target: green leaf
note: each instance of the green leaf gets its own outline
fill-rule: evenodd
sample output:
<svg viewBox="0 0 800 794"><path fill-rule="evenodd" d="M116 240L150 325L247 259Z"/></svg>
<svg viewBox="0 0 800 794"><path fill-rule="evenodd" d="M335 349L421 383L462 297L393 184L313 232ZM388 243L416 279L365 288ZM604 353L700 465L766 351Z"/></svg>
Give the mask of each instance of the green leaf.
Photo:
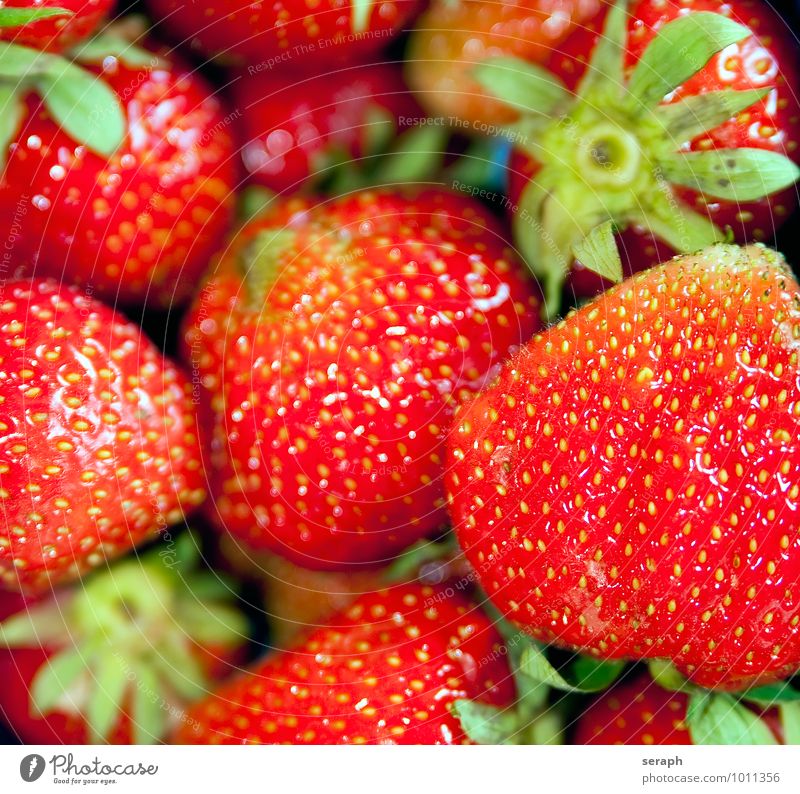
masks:
<svg viewBox="0 0 800 794"><path fill-rule="evenodd" d="M367 31L374 3L374 0L352 0L352 29L354 33L363 33Z"/></svg>
<svg viewBox="0 0 800 794"><path fill-rule="evenodd" d="M163 737L165 733L167 712L160 682L155 673L145 664L134 669L135 677L133 682L132 699L132 714L133 744L151 744Z"/></svg>
<svg viewBox="0 0 800 794"><path fill-rule="evenodd" d="M613 283L620 283L623 279L623 268L621 259L614 235L615 230L613 221L608 221L592 229L588 236L573 246L573 252L575 256L586 268Z"/></svg>
<svg viewBox="0 0 800 794"><path fill-rule="evenodd" d="M539 646L532 641L523 649L520 664L520 672L524 675L562 691L583 693L600 691L607 688L621 673L625 665L614 661L609 662L607 669L599 669L601 663L597 663L586 680L581 680L574 670L571 670L570 681L547 660L545 648ZM588 662L584 662L583 671L588 672Z"/></svg>
<svg viewBox="0 0 800 794"><path fill-rule="evenodd" d="M439 172L444 159L449 132L447 128L430 125L422 125L409 130L398 137L392 152L381 160L375 176L375 181L382 184L414 183L432 180Z"/></svg>
<svg viewBox="0 0 800 794"><path fill-rule="evenodd" d="M39 712L43 714L49 713L65 695L71 686L87 671L86 656L78 648L71 648L49 657L39 669L32 680L31 691L31 700Z"/></svg>
<svg viewBox="0 0 800 794"><path fill-rule="evenodd" d="M102 79L63 59L57 59L46 73L37 77L37 83L48 111L59 124L73 139L99 154L107 157L113 154L123 142L127 129L127 121L120 102L116 94Z"/></svg>
<svg viewBox="0 0 800 794"><path fill-rule="evenodd" d="M10 146L20 129L26 110L22 97L19 92L19 85L0 83L0 173L4 169Z"/></svg>
<svg viewBox="0 0 800 794"><path fill-rule="evenodd" d="M623 660L602 660L580 654L570 665L571 677L580 684L583 691L602 691L609 687L621 674L628 663Z"/></svg>
<svg viewBox="0 0 800 794"><path fill-rule="evenodd" d="M676 148L704 133L715 129L768 95L772 89L739 90L725 89L687 97L682 101L658 107L655 111L655 116L665 129L669 137L667 144Z"/></svg>
<svg viewBox="0 0 800 794"><path fill-rule="evenodd" d="M370 104L365 114L363 136L363 151L366 156L372 156L384 153L388 150L396 133L395 118L386 108L376 104Z"/></svg>
<svg viewBox="0 0 800 794"><path fill-rule="evenodd" d="M445 541L420 540L401 552L388 567L384 574L386 582L402 582L415 581L422 567L427 563L434 562L455 554L459 549L452 535L448 535Z"/></svg>
<svg viewBox="0 0 800 794"><path fill-rule="evenodd" d="M71 51L73 59L82 63L101 65L109 57L113 57L130 68L154 69L165 62L154 53L137 46L124 37L110 33L101 33L79 45Z"/></svg>
<svg viewBox="0 0 800 794"><path fill-rule="evenodd" d="M671 182L698 190L709 196L739 202L754 201L789 187L800 178L800 168L788 158L778 153L752 148L740 148L684 153L675 153L661 158L660 165L666 178Z"/></svg>
<svg viewBox="0 0 800 794"><path fill-rule="evenodd" d="M658 198L650 196L653 206L649 211L642 209L626 213L624 220L629 223L638 224L668 244L677 252L690 253L700 250L716 243L726 241L728 236L705 215L697 212L681 204L672 196L668 199L662 195Z"/></svg>
<svg viewBox="0 0 800 794"><path fill-rule="evenodd" d="M480 64L473 70L473 76L489 93L511 106L524 113L532 113L550 116L560 104L568 100L571 96L561 81L545 68L516 58L508 57L498 57Z"/></svg>
<svg viewBox="0 0 800 794"><path fill-rule="evenodd" d="M648 666L650 674L653 679L660 687L669 691L678 692L696 691L696 687L688 682L686 678L678 672L677 668L670 661L659 659L655 659L650 661Z"/></svg>
<svg viewBox="0 0 800 794"><path fill-rule="evenodd" d="M577 90L577 97L585 98L597 91L599 86L606 84L621 92L624 82L625 45L627 38L627 16L628 0L615 0L607 15L603 31L593 51L586 71Z"/></svg>
<svg viewBox="0 0 800 794"><path fill-rule="evenodd" d="M35 49L5 42L0 42L0 77L13 78L33 77L46 73L59 58L56 56L41 52Z"/></svg>
<svg viewBox="0 0 800 794"><path fill-rule="evenodd" d="M0 10L0 28L5 27L19 27L38 20L48 18L59 16L73 16L74 12L64 8L59 7L37 8L32 7L28 8L20 8L2 7Z"/></svg>
<svg viewBox="0 0 800 794"><path fill-rule="evenodd" d="M774 745L778 742L765 722L730 695L722 693L703 692L690 695L687 711L686 721L693 743L697 745Z"/></svg>
<svg viewBox="0 0 800 794"><path fill-rule="evenodd" d="M247 638L248 624L242 612L232 605L201 600L188 601L199 596L194 588L191 594L186 596L177 613L179 622L185 634L194 641L203 646L217 646L230 647L241 643ZM228 598L233 595L228 591Z"/></svg>
<svg viewBox="0 0 800 794"><path fill-rule="evenodd" d="M0 647L15 648L39 648L61 645L70 638L70 630L65 622L64 605L54 599L33 606L8 618L0 624Z"/></svg>
<svg viewBox="0 0 800 794"><path fill-rule="evenodd" d="M794 702L784 702L779 705L779 712L783 734L783 743L787 745L796 745L800 744L800 703Z"/></svg>
<svg viewBox="0 0 800 794"><path fill-rule="evenodd" d="M503 745L516 744L515 738L519 738L520 726L516 714L513 709L500 707L466 699L457 699L452 703L451 708L454 714L458 718L465 733L474 743L482 745Z"/></svg>
<svg viewBox="0 0 800 794"><path fill-rule="evenodd" d="M697 12L687 14L667 23L649 44L634 70L628 86L629 94L625 103L632 112L641 113L656 107L665 96L703 68L714 55L726 47L751 35L751 31L746 27L722 15L709 12Z"/></svg>
<svg viewBox="0 0 800 794"><path fill-rule="evenodd" d="M800 701L800 691L794 688L787 682L764 685L750 689L743 693L741 697L745 700L762 705L773 705Z"/></svg>
<svg viewBox="0 0 800 794"><path fill-rule="evenodd" d="M126 668L121 657L112 647L100 654L92 665L93 679L85 715L92 743L106 743L119 720L124 706L123 701L128 684Z"/></svg>

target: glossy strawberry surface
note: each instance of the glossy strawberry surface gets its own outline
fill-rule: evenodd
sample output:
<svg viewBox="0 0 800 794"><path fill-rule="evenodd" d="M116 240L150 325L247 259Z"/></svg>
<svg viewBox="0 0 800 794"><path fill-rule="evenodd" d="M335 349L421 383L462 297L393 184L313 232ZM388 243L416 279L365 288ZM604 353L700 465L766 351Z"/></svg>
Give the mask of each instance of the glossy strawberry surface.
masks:
<svg viewBox="0 0 800 794"><path fill-rule="evenodd" d="M199 504L205 495L196 424L189 382L132 323L75 289L62 288L51 281L7 281L0 305L0 354L3 366L0 381L0 489L5 515L0 527L0 583L5 588L40 593L56 583L72 579L143 542L184 517L184 512Z"/></svg>
<svg viewBox="0 0 800 794"><path fill-rule="evenodd" d="M459 595L444 598L441 591L416 585L406 585L365 595L292 650L273 655L189 710L175 737L178 743L215 744L455 744L469 743L449 706L457 699L466 698L499 705L510 705L515 692L498 634L483 613Z"/></svg>
<svg viewBox="0 0 800 794"><path fill-rule="evenodd" d="M129 66L114 57L107 58L101 73L124 107L128 130L123 145L108 159L78 144L49 117L35 94L27 98L27 111L9 148L8 161L0 183L0 228L16 273L52 277L79 285L112 302L169 307L180 303L192 292L198 276L221 244L229 220L235 180L234 148L224 112L203 79L174 57L160 53L149 66Z"/></svg>
<svg viewBox="0 0 800 794"><path fill-rule="evenodd" d="M800 665L799 630L800 537L797 531L800 411L800 290L780 256L760 247L715 246L698 255L679 258L617 286L537 338L504 368L497 383L459 413L450 441L448 485L455 530L488 595L506 616L537 638L612 658L668 658L699 685L732 689L788 676Z"/></svg>
<svg viewBox="0 0 800 794"><path fill-rule="evenodd" d="M296 198L243 228L218 269L211 271L187 319L184 356L208 392L206 403L217 416L211 513L217 524L257 548L271 549L308 568L334 568L357 564L378 565L446 522L443 488L444 438L455 404L478 391L503 360L539 327L537 292L502 239L503 232L479 204L437 189L413 193L366 191L316 206Z"/></svg>

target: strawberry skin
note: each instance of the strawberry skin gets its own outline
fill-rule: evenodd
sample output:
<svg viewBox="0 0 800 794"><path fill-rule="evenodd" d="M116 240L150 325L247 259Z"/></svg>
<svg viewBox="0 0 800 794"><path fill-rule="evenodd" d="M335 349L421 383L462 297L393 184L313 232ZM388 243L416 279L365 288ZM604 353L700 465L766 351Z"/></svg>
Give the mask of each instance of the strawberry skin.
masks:
<svg viewBox="0 0 800 794"><path fill-rule="evenodd" d="M406 585L365 595L292 650L273 655L187 711L175 738L177 743L214 744L468 744L457 718L448 709L455 699L467 698L504 706L513 702L514 688L499 635L483 613L459 595L443 598L441 591L415 585Z"/></svg>
<svg viewBox="0 0 800 794"><path fill-rule="evenodd" d="M800 496L800 366L800 291L780 255L763 248L717 245L697 255L681 257L617 286L531 342L502 372L496 384L461 412L451 435L448 485L455 530L487 593L501 611L536 638L610 658L667 658L698 685L731 689L784 677L800 667L800 536L797 529L797 501Z"/></svg>
<svg viewBox="0 0 800 794"><path fill-rule="evenodd" d="M48 9L55 8L70 11L72 15L56 16L39 19L21 26L0 28L0 40L7 41L49 52L62 52L90 36L99 26L113 7L113 0L34 0L4 0L2 8L15 9Z"/></svg>
<svg viewBox="0 0 800 794"><path fill-rule="evenodd" d="M682 692L673 692L662 688L645 674L616 685L597 698L578 718L574 736L574 744L583 745L690 745L694 744L686 719L689 696ZM761 716L779 741L783 734L777 711L772 709Z"/></svg>
<svg viewBox="0 0 800 794"><path fill-rule="evenodd" d="M4 588L36 593L46 590L53 584L72 579L156 535L159 530L182 519L185 511L201 502L204 494L196 425L189 383L141 333L139 328L74 289L62 288L50 281L8 281L0 308L0 353L3 365L0 382L2 442L0 446L0 485L5 517L0 529L0 582Z"/></svg>
<svg viewBox="0 0 800 794"><path fill-rule="evenodd" d="M306 83L280 76L243 73L232 86L233 102L244 113L237 126L243 163L251 182L279 193L289 193L309 186L309 178L320 180L332 175L332 167L339 164L348 169L358 169L360 157L378 153L369 149L370 137L374 135L392 137L400 125L400 120L419 119L422 113L403 83L400 68L389 64L371 64L315 77Z"/></svg>
<svg viewBox="0 0 800 794"><path fill-rule="evenodd" d="M174 306L187 298L210 258L221 244L230 216L235 175L232 139L219 104L203 80L175 57L158 54L158 65L151 68L127 66L117 58L108 58L101 73L124 106L129 130L124 144L108 159L80 146L50 118L35 95L27 98L27 114L12 145L0 187L1 230L13 247L14 263L26 266L25 275L48 276L89 287L96 296L130 305Z"/></svg>
<svg viewBox="0 0 800 794"><path fill-rule="evenodd" d="M473 201L437 189L408 194L367 190L317 207L299 198L246 226L233 242L220 267L211 273L187 319L185 359L207 387L217 419L213 520L254 547L272 550L308 568L341 568L358 563L376 566L446 522L443 486L444 435L456 402L474 394L503 360L538 329L539 298L492 218Z"/></svg>
<svg viewBox="0 0 800 794"><path fill-rule="evenodd" d="M354 3L328 0L312 5L305 0L280 0L274 3L254 3L249 0L216 0L199 5L185 0L148 0L151 13L156 22L162 21L169 34L182 42L189 42L207 56L227 61L245 61L257 72L285 69L296 74L300 71L317 71L333 65L345 65L375 55L405 28L421 7L421 0L392 0L370 4L366 23L361 30L354 17Z"/></svg>

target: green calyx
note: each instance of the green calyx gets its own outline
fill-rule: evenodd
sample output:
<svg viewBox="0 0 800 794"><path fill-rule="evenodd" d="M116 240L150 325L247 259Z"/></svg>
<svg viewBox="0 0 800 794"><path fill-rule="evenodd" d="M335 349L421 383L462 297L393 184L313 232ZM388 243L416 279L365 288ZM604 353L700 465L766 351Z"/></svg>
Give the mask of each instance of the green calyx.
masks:
<svg viewBox="0 0 800 794"><path fill-rule="evenodd" d="M663 99L705 66L716 53L752 34L747 28L720 14L701 12L687 14L665 25L651 42L627 80L624 75L625 43L627 39L627 0L615 0L582 81L573 95L547 70L507 57L481 64L474 74L486 89L519 111L521 118L510 129L519 145L541 166L523 192L513 221L516 243L536 276L543 282L549 316L558 313L563 281L574 259L612 281L622 279L613 237L606 231L634 224L645 226L679 252L689 252L726 239L726 233L714 225L707 216L683 205L675 195L675 186L691 187L712 198L743 202L754 201L793 185L800 177L800 170L790 159L776 153L749 148L686 152L685 145L704 132L709 132L765 98L771 89L713 91L664 106ZM609 223L604 232L585 241L596 227Z"/></svg>
<svg viewBox="0 0 800 794"><path fill-rule="evenodd" d="M203 695L211 684L199 659L204 648L211 653L239 647L248 633L246 620L233 604L233 593L224 582L209 572L196 570L198 551L192 534L185 533L170 547L159 547L138 558L128 558L87 579L68 594L37 605L0 623L0 645L10 648L45 648L51 653L33 679L31 689L31 710L44 716L55 710L75 714L86 721L92 743L108 742L124 713L130 715L134 742L148 744L163 738L184 704Z"/></svg>
<svg viewBox="0 0 800 794"><path fill-rule="evenodd" d="M783 744L800 744L800 692L789 681L747 689L737 693L721 692L701 688L682 676L670 662L662 660L653 660L649 665L651 675L656 684L669 691L681 692L688 695L686 722L693 743L698 745L715 744L733 745L778 744L778 739L760 714L771 708L777 709ZM744 704L749 704L757 709L749 708Z"/></svg>
<svg viewBox="0 0 800 794"><path fill-rule="evenodd" d="M513 707L504 708L480 702L461 699L454 702L451 707L467 736L476 744L562 744L566 717L564 699L566 695L593 693L607 689L619 676L627 664L622 661L603 661L584 656L572 656L566 663L557 667L548 659L547 648L501 618L496 618L496 624L504 640L504 653L507 657L515 681L517 697Z"/></svg>
<svg viewBox="0 0 800 794"><path fill-rule="evenodd" d="M261 310L268 295L287 262L287 256L291 257L296 246L297 233L288 228L264 228L253 237L242 251L240 262L246 288L248 307L253 310Z"/></svg>

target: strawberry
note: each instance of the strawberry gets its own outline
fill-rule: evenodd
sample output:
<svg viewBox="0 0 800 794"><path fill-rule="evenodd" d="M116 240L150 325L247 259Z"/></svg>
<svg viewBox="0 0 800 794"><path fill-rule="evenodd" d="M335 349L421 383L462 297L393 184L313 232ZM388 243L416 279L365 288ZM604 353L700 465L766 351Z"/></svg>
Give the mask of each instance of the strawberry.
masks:
<svg viewBox="0 0 800 794"><path fill-rule="evenodd" d="M627 271L636 271L650 263L643 251L655 240L676 252L691 252L733 236L737 241L769 240L796 203L792 186L800 174L797 165L800 86L793 43L787 38L786 27L764 0L615 0L606 3L590 25L578 26L553 52L543 65L504 56L477 66L475 75L485 88L523 115L508 131L518 151L509 168L515 239L531 267L543 281L551 315L557 312L562 283L574 259L613 281L622 278L621 267L607 268L580 244L593 228L610 220L616 230L639 229L646 233L626 238L622 250Z"/></svg>
<svg viewBox="0 0 800 794"><path fill-rule="evenodd" d="M305 199L289 200L243 228L205 284L187 318L184 356L210 397L202 402L217 414L216 453L214 457L212 519L254 548L272 550L307 568L334 569L357 565L378 566L404 547L436 530L446 521L442 480L444 435L456 403L475 393L502 361L537 329L539 299L491 217L471 200L436 189L413 193L365 191L317 206Z"/></svg>
<svg viewBox="0 0 800 794"><path fill-rule="evenodd" d="M165 53L140 50L115 36L97 38L86 45L77 56L91 62L88 71L58 57L14 45L12 67L36 75L31 81L39 96L32 93L14 77L6 87L9 124L4 126L1 152L8 155L0 186L0 206L7 263L27 274L47 275L89 287L94 295L133 305L170 306L188 297L198 275L222 241L229 218L234 182L233 147L227 120L205 82L178 59Z"/></svg>
<svg viewBox="0 0 800 794"><path fill-rule="evenodd" d="M598 14L601 0L513 0L501 3L487 3L482 0L465 0L455 3L444 0L433 0L421 17L410 37L406 61L408 79L420 102L432 117L465 122L475 131L482 131L486 125L500 125L516 121L520 114L516 109L496 99L475 78L472 72L477 64L502 56L515 57L528 62L540 63L571 33Z"/></svg>
<svg viewBox="0 0 800 794"><path fill-rule="evenodd" d="M233 102L242 114L238 127L243 164L251 181L279 193L291 192L301 188L350 187L355 173L374 170L396 135L399 127L412 125L423 115L403 83L400 71L396 66L378 64L333 72L303 83L268 74L242 75L233 85Z"/></svg>
<svg viewBox="0 0 800 794"><path fill-rule="evenodd" d="M403 586L367 594L291 650L272 655L189 709L174 739L178 743L215 744L365 744L461 744L470 741L453 708L460 701L477 701L477 705L509 707L514 699L514 687L499 635L477 607L460 597L444 598L433 588L414 585Z"/></svg>
<svg viewBox="0 0 800 794"><path fill-rule="evenodd" d="M5 517L0 527L0 586L34 594L76 577L135 546L182 519L184 511L202 502L204 494L196 424L189 382L134 326L110 309L71 288L62 288L51 281L6 281L0 304L0 354L3 364L0 389L3 436L0 446L0 490Z"/></svg>
<svg viewBox="0 0 800 794"><path fill-rule="evenodd" d="M7 41L45 51L62 52L90 36L105 19L113 6L113 0L5 0L0 11L0 40Z"/></svg>
<svg viewBox="0 0 800 794"><path fill-rule="evenodd" d="M529 344L501 373L496 383L459 414L450 437L447 482L455 531L487 594L502 613L535 638L607 658L666 658L699 686L733 689L783 678L800 667L799 593L800 547L795 505L800 493L800 371L797 341L800 337L800 289L779 254L759 246L743 248L721 244L641 274L605 293Z"/></svg>
<svg viewBox="0 0 800 794"><path fill-rule="evenodd" d="M388 0L378 3L367 0L328 0L311 6L304 0L284 0L273 4L259 3L243 0L198 4L184 0L149 0L152 17L179 41L187 41L206 56L232 62L247 62L251 72L268 72L278 68L292 73L307 72L321 73L333 66L341 66L364 60L378 53L411 22L421 6L420 0Z"/></svg>
<svg viewBox="0 0 800 794"><path fill-rule="evenodd" d="M40 744L153 743L172 731L185 704L204 695L213 682L232 669L246 636L246 621L231 602L231 590L215 574L196 570L197 550L190 535L184 533L171 545L155 548L139 558L124 560L90 576L85 582L44 599L8 604L15 594L0 594L0 617L0 674L5 684L0 692L0 713L23 742Z"/></svg>
<svg viewBox="0 0 800 794"><path fill-rule="evenodd" d="M776 709L757 714L750 710L746 711L728 696L712 696L718 700L710 723L707 715L692 716L689 695L683 692L668 691L657 684L646 674L616 685L596 699L578 718L574 736L574 744L609 745L681 745L721 743L719 729L725 731L725 744L782 743L783 731L780 717Z"/></svg>

